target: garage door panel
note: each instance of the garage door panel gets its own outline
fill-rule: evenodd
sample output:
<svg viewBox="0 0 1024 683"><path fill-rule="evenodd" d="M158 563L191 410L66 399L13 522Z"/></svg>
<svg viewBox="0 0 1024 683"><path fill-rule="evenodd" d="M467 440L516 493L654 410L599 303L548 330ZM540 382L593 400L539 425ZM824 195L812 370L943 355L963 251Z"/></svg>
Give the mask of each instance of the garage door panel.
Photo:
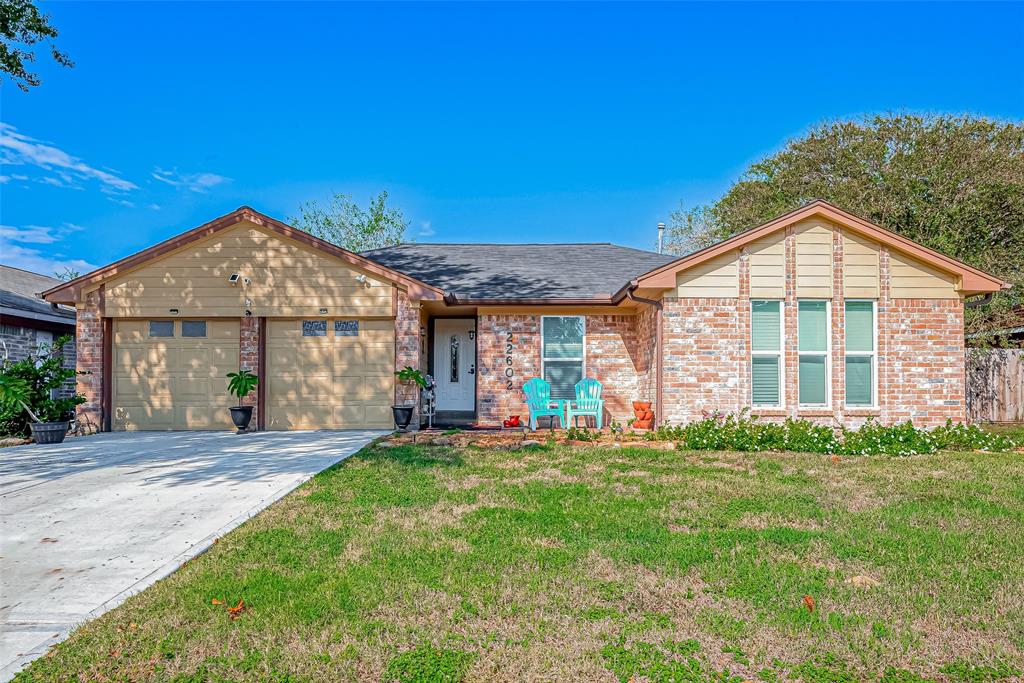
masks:
<svg viewBox="0 0 1024 683"><path fill-rule="evenodd" d="M333 319L327 319L327 336L302 336L302 320L268 320L267 415L267 428L272 429L324 429L387 427L393 423L390 409L393 393L394 339L393 321L358 319L355 334L337 335ZM353 326L347 324L342 330L353 332Z"/></svg>
<svg viewBox="0 0 1024 683"><path fill-rule="evenodd" d="M113 428L130 430L209 429L232 429L228 407L238 402L227 393L226 372L237 371L239 358L238 320L206 321L206 337L183 337L181 320L173 320L173 337L149 337L149 320L117 320L114 325L113 372Z"/></svg>

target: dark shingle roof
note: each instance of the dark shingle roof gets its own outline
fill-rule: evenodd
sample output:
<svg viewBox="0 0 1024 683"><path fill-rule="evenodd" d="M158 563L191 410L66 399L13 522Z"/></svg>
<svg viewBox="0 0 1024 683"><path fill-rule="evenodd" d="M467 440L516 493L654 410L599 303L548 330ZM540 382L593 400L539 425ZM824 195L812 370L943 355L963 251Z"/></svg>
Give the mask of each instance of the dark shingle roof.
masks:
<svg viewBox="0 0 1024 683"><path fill-rule="evenodd" d="M73 308L62 306L55 306L41 299L38 294L61 283L58 279L5 265L0 265L0 306L11 315L20 315L26 318L38 318L57 322L63 319L69 324L74 324L76 314Z"/></svg>
<svg viewBox="0 0 1024 683"><path fill-rule="evenodd" d="M615 293L635 277L671 261L676 257L606 243L568 244L454 244L414 243L362 252L365 257L450 293L463 300L475 299L595 298Z"/></svg>

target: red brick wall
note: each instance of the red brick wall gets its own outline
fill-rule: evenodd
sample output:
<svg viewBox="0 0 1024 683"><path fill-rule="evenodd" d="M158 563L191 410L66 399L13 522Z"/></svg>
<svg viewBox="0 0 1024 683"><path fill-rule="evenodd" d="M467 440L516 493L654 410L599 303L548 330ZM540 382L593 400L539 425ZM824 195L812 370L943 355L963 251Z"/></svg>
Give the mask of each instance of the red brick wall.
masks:
<svg viewBox="0 0 1024 683"><path fill-rule="evenodd" d="M747 402L749 388L741 383L747 361L747 337L740 323L747 317L739 312L739 298L692 298L664 297L663 302L663 401L662 421L673 425L700 419L702 410L739 411Z"/></svg>
<svg viewBox="0 0 1024 683"><path fill-rule="evenodd" d="M879 358L885 382L880 383L881 420L888 423L912 420L916 426L932 426L944 424L947 419L962 421L966 419L964 342L963 331L963 303L958 300L891 299L887 308L887 324L878 331L885 339L887 353Z"/></svg>
<svg viewBox="0 0 1024 683"><path fill-rule="evenodd" d="M246 370L258 375L259 371L260 317L240 317L239 348L239 369ZM253 415L249 428L250 431L256 431L258 423L258 405L259 387L239 403L244 406L249 405L254 406Z"/></svg>
<svg viewBox="0 0 1024 683"><path fill-rule="evenodd" d="M103 289L98 289L85 295L85 303L78 306L76 325L77 369L90 373L77 376L77 392L86 397L86 403L77 407L77 417L80 425L84 426L87 431L98 431L103 423L101 403L102 399L103 357L104 335L102 311Z"/></svg>
<svg viewBox="0 0 1024 683"><path fill-rule="evenodd" d="M479 423L486 425L496 425L514 413L523 416L524 422L528 414L523 401L522 385L528 379L539 376L541 371L540 346L540 315L504 314L488 314L477 317L477 418Z"/></svg>
<svg viewBox="0 0 1024 683"><path fill-rule="evenodd" d="M395 366L397 371L409 365L426 373L426 367L421 367L420 311L418 304L414 304L408 297L407 293L401 290L396 290L395 349ZM403 384L395 381L395 405L416 405L411 424L412 429L419 426L419 389L413 385Z"/></svg>
<svg viewBox="0 0 1024 683"><path fill-rule="evenodd" d="M644 402L651 402L656 408L657 380L656 363L657 355L656 334L657 316L656 309L652 306L641 306L635 320L637 344L636 362L637 382L637 389L635 399ZM631 404L633 399L627 402L625 421L634 416Z"/></svg>
<svg viewBox="0 0 1024 683"><path fill-rule="evenodd" d="M624 425L633 414L631 402L640 399L640 378L647 374L649 357L639 344L638 315L587 315L586 319L585 354L585 374L602 382L602 395L605 402L605 414L603 418L605 425L612 419Z"/></svg>

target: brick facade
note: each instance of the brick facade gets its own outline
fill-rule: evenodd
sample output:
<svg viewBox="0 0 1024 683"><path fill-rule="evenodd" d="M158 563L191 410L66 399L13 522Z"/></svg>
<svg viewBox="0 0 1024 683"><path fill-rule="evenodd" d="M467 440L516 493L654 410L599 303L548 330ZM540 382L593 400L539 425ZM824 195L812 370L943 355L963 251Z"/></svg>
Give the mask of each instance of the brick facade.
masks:
<svg viewBox="0 0 1024 683"><path fill-rule="evenodd" d="M747 388L740 383L747 363L747 338L740 326L741 317L737 298L692 298L664 297L663 302L663 394L662 421L673 425L700 419L702 410L718 410L733 412L740 410L746 403Z"/></svg>
<svg viewBox="0 0 1024 683"><path fill-rule="evenodd" d="M409 299L406 292L396 289L395 322L395 368L399 370L408 366L426 372L426 366L420 364L424 357L421 352L420 317L420 307ZM415 408L410 426L415 429L419 424L419 388L412 385L395 382L395 405L414 405Z"/></svg>
<svg viewBox="0 0 1024 683"><path fill-rule="evenodd" d="M103 319L103 288L85 294L83 303L78 306L76 324L77 370L87 372L77 377L77 392L86 397L86 402L77 408L77 418L80 425L87 431L99 431L103 425L102 404L104 330Z"/></svg>
<svg viewBox="0 0 1024 683"><path fill-rule="evenodd" d="M605 425L611 418L624 425L633 416L632 401L640 399L640 380L646 373L650 359L639 344L638 315L587 315L586 319L585 350L585 374L602 382L605 405Z"/></svg>
<svg viewBox="0 0 1024 683"><path fill-rule="evenodd" d="M540 315L498 314L488 314L477 317L477 419L480 424L496 425L511 415L517 414L526 419L527 413L523 399L522 386L526 380L540 375L541 370Z"/></svg>
<svg viewBox="0 0 1024 683"><path fill-rule="evenodd" d="M239 369L248 371L259 376L261 318L248 316L240 318L239 331ZM259 387L239 402L240 406L254 406L251 422L247 430L255 431L258 425L259 397L260 388Z"/></svg>

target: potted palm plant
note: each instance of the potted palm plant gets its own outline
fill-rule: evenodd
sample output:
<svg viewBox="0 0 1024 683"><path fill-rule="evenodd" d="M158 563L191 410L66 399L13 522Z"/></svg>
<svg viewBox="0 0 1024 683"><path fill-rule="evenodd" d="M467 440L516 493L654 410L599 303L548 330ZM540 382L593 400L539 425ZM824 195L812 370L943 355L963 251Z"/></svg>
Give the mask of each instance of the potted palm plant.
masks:
<svg viewBox="0 0 1024 683"><path fill-rule="evenodd" d="M418 394L419 389L426 388L427 384L425 377L419 370L415 369L410 366L406 367L394 373L397 377L400 383L407 387L415 387L414 391ZM403 431L407 430L412 418L413 412L415 405L408 403L405 405L393 405L392 409L395 423L397 428Z"/></svg>
<svg viewBox="0 0 1024 683"><path fill-rule="evenodd" d="M229 408L232 420L239 434L245 432L252 418L253 406L245 406L240 403L251 393L258 383L257 376L244 369L237 372L227 373L229 393L237 397L239 401L239 405Z"/></svg>
<svg viewBox="0 0 1024 683"><path fill-rule="evenodd" d="M33 353L21 360L12 362L5 358L0 364L0 434L23 436L31 435L36 443L45 444L61 443L67 434L69 423L74 419L76 406L86 402L85 397L79 394L55 395L66 383L80 373L73 369L64 367L63 346L71 340L66 335L50 345L42 345Z"/></svg>

